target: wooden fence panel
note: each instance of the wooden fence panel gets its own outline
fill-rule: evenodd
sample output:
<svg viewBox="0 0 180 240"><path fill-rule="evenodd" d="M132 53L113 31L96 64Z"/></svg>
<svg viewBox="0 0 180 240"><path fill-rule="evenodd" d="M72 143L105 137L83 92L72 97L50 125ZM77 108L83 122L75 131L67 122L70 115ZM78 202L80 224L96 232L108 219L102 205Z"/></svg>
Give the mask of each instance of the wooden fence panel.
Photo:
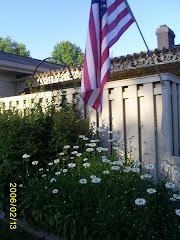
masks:
<svg viewBox="0 0 180 240"><path fill-rule="evenodd" d="M118 88L114 88L114 92L113 97L114 100L112 102L112 128L113 130L120 138L118 142L120 144L124 144L124 116L123 99L123 88L121 87L116 87ZM124 155L124 152L122 148L120 151L121 155Z"/></svg>
<svg viewBox="0 0 180 240"><path fill-rule="evenodd" d="M153 83L148 83L144 84L144 108L142 114L144 114L144 135L145 140L146 154L147 163L151 163L155 165L156 165L156 155L155 136L155 125L154 106L154 98Z"/></svg>
<svg viewBox="0 0 180 240"><path fill-rule="evenodd" d="M178 127L179 129L178 118L178 107L177 90L177 85L176 83L172 83L172 112L173 132L173 156L178 156L179 154L179 131Z"/></svg>

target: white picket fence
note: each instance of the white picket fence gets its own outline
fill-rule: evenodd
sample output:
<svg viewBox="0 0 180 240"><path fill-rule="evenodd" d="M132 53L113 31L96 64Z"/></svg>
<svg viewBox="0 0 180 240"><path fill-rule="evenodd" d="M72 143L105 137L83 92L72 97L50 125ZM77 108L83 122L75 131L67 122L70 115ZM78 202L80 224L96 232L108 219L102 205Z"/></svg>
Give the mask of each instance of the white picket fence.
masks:
<svg viewBox="0 0 180 240"><path fill-rule="evenodd" d="M121 154L125 154L127 146L126 138L133 135L135 138L132 143L136 150L134 150L134 158L140 160L142 164L151 163L155 165L157 171L153 174L155 178L159 176L161 164L168 162L174 171L180 172L180 78L168 73L162 74L163 84L162 87L158 76L156 75L107 82L103 92L103 110L101 115L87 105L82 100L80 103L80 109L83 113L85 117L89 116L95 127L100 127L105 130L103 133L103 145L111 149L112 144L107 140L112 138L112 134L107 132L112 129L115 133L119 134L125 146L125 150ZM8 109L11 104L22 109L29 105L31 101L30 99L34 98L35 94L28 94L28 95L9 97L0 99ZM52 100L52 92L46 92L44 93L39 93L38 98L41 99L42 105ZM74 91L73 89L67 89L67 95L70 102Z"/></svg>

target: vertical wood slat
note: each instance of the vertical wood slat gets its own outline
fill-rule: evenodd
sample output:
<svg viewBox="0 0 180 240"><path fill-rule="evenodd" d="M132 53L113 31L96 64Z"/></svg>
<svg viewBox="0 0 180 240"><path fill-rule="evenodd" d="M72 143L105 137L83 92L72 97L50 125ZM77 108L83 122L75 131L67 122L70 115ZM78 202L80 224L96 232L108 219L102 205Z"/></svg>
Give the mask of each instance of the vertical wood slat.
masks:
<svg viewBox="0 0 180 240"><path fill-rule="evenodd" d="M90 116L91 122L93 126L93 127L97 127L97 113L95 109L91 108L90 111Z"/></svg>
<svg viewBox="0 0 180 240"><path fill-rule="evenodd" d="M179 134L179 155L177 156L180 156L180 84L178 84L178 120Z"/></svg>
<svg viewBox="0 0 180 240"><path fill-rule="evenodd" d="M139 113L138 111L139 117L139 150L138 148L139 152L139 156L141 163L142 161L142 166L144 166L144 161L147 161L146 156L146 146L144 142L145 142L145 138L144 129L145 122L144 117L143 110L145 106L144 101L144 97L140 96L142 97L139 97L138 101L138 105Z"/></svg>
<svg viewBox="0 0 180 240"><path fill-rule="evenodd" d="M179 135L178 131L179 133L178 124L178 110L177 93L177 88L176 83L173 83L172 86L172 109L173 125L173 154L174 156L178 156L179 154L179 138L178 133Z"/></svg>
<svg viewBox="0 0 180 240"><path fill-rule="evenodd" d="M113 131L120 136L120 140L119 144L124 138L124 121L123 100L123 88L121 87L117 87L119 88L114 88L114 100L112 106L112 121ZM120 149L121 155L124 155L124 151Z"/></svg>
<svg viewBox="0 0 180 240"><path fill-rule="evenodd" d="M127 137L135 136L135 138L132 142L133 148L134 146L137 150L136 150L132 152L134 153L133 155L135 159L139 159L139 152L137 151L139 149L139 133L138 124L139 126L138 119L138 98L137 89L137 85L133 85L128 87L128 97L127 114L127 123L128 133Z"/></svg>
<svg viewBox="0 0 180 240"><path fill-rule="evenodd" d="M164 151L164 160L169 160L171 157L173 153L173 146L172 127L172 117L171 100L171 96L170 81L166 81L163 83L162 90L162 129L163 137L164 143L163 141Z"/></svg>
<svg viewBox="0 0 180 240"><path fill-rule="evenodd" d="M146 147L146 151L147 153L146 158L148 162L154 164L156 167L156 152L155 139L155 135L154 108L154 100L153 83L148 83L144 84L144 107L143 111L145 123L144 127L145 141ZM152 175L155 177L155 174Z"/></svg>
<svg viewBox="0 0 180 240"><path fill-rule="evenodd" d="M105 130L102 134L103 136L102 143L104 147L110 148L110 144L107 140L109 139L108 129L109 131L109 89L104 89L103 94L103 105L102 114L100 114L99 119L99 127L103 129L104 130Z"/></svg>
<svg viewBox="0 0 180 240"><path fill-rule="evenodd" d="M160 166L162 162L160 161L163 159L164 153L163 142L162 125L162 96L160 95L156 95L155 98L155 106L156 124L156 150L157 154L156 163L156 169L159 170L160 170ZM157 176L159 176L159 171L157 171Z"/></svg>

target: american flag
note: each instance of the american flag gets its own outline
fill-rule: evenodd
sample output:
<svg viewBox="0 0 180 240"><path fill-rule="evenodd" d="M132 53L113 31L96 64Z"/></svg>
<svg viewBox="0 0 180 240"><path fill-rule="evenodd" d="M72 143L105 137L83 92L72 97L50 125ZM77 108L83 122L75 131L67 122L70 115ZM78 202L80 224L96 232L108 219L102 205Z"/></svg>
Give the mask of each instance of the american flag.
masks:
<svg viewBox="0 0 180 240"><path fill-rule="evenodd" d="M81 85L81 98L88 104L93 108L99 112L103 111L102 110L102 99L103 89L105 84L109 78L110 74L110 64L109 49L120 37L128 28L134 21L126 4L125 0L92 0L90 12L89 25L85 53L83 71L83 75Z"/></svg>

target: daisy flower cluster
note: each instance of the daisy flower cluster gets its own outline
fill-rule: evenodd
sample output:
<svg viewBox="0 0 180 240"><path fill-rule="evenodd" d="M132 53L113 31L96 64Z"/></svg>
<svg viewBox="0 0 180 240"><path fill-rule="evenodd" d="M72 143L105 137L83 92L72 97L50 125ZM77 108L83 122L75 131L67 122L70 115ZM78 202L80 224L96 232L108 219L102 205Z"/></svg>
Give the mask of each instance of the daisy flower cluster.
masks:
<svg viewBox="0 0 180 240"><path fill-rule="evenodd" d="M65 145L62 152L58 153L56 159L52 159L47 163L47 167L39 167L38 172L45 184L44 188L48 191L49 187L52 195L58 196L62 190L61 183L66 182L65 178L71 179L77 183L80 188L86 189L90 185L96 188L99 184L100 188L104 184L111 184L111 182L114 177L118 179L124 176L138 178L140 183L148 185L145 191L132 199L134 205L138 207L147 205L148 202L156 198L158 191L151 183L153 178L153 172L155 168L154 164L149 163L142 167L142 163L138 160L128 160L122 157L114 157L108 155L108 148L100 146L100 139L90 139L84 135L78 135L81 142L81 147L77 143L74 145ZM170 196L169 200L175 202L180 200L180 195L177 193ZM109 131L110 136L111 134L110 144L116 143L119 140L118 136L112 137L113 132ZM165 189L171 189L175 188L175 184L172 182L165 182ZM180 217L180 210L175 208L175 214ZM131 143L135 136L127 138L127 142ZM38 161L32 161L32 165L36 166L40 165ZM30 158L30 155L24 153L23 158ZM112 145L112 149L116 152L118 147ZM19 184L19 187L24 187L24 184ZM97 131L102 132L102 129L97 129ZM82 146L84 146L84 151L81 151ZM130 151L132 151L132 146L130 146ZM135 192L135 187L131 190ZM177 177L179 174L175 173Z"/></svg>

